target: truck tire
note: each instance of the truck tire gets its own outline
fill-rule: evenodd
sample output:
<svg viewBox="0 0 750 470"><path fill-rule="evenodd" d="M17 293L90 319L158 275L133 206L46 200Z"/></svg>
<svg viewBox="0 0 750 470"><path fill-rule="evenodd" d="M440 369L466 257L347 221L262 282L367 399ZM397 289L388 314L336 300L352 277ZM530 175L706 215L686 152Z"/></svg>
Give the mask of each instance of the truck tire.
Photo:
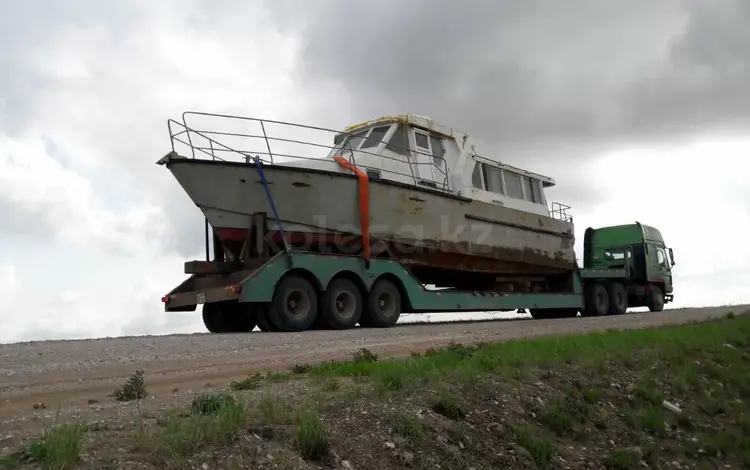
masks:
<svg viewBox="0 0 750 470"><path fill-rule="evenodd" d="M584 287L585 304L583 312L583 315L588 317L601 316L607 315L609 308L609 299L606 288L600 283L595 283Z"/></svg>
<svg viewBox="0 0 750 470"><path fill-rule="evenodd" d="M609 306L608 313L612 315L618 315L626 313L628 306L628 295L626 289L621 283L615 282L608 284L607 289L609 300Z"/></svg>
<svg viewBox="0 0 750 470"><path fill-rule="evenodd" d="M322 301L320 310L321 320L328 328L340 330L353 328L359 321L362 315L363 307L362 293L356 284L348 279L340 278L333 280L328 286L325 293L322 297Z"/></svg>
<svg viewBox="0 0 750 470"><path fill-rule="evenodd" d="M664 296L663 291L661 287L657 285L651 285L648 300L648 307L651 312L659 312L663 311L664 307Z"/></svg>
<svg viewBox="0 0 750 470"><path fill-rule="evenodd" d="M367 297L366 309L362 316L364 320L363 326L381 327L380 328L393 326L398 320L401 312L401 295L398 288L389 279L378 279L374 284Z"/></svg>
<svg viewBox="0 0 750 470"><path fill-rule="evenodd" d="M314 322L318 311L318 295L311 283L302 277L295 275L290 275L279 282L275 289L271 305L269 317L272 324L281 331L292 332L297 332L309 329Z"/></svg>

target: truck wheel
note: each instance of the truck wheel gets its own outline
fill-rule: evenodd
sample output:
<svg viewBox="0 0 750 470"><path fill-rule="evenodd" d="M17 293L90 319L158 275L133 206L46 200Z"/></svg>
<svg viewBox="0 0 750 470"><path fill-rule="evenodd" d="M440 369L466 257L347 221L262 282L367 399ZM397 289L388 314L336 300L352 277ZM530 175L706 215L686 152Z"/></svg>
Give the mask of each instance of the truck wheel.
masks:
<svg viewBox="0 0 750 470"><path fill-rule="evenodd" d="M603 285L599 283L596 283L585 287L584 291L585 299L584 315L589 317L606 315L609 309L609 299L607 291Z"/></svg>
<svg viewBox="0 0 750 470"><path fill-rule="evenodd" d="M346 329L353 328L359 321L362 315L363 305L361 291L355 283L346 279L340 278L332 281L327 288L322 300L321 311L322 319L326 326L332 329Z"/></svg>
<svg viewBox="0 0 750 470"><path fill-rule="evenodd" d="M607 290L609 301L609 305L608 314L617 315L626 313L628 306L628 296L625 287L620 283L615 282L609 284Z"/></svg>
<svg viewBox="0 0 750 470"><path fill-rule="evenodd" d="M648 301L648 307L651 312L659 312L663 311L664 307L664 297L663 292L660 286L656 285L652 285L650 291Z"/></svg>
<svg viewBox="0 0 750 470"><path fill-rule="evenodd" d="M311 327L317 315L318 297L316 291L310 282L299 276L292 275L283 279L275 288L269 316L271 323L281 331L293 332L304 331Z"/></svg>
<svg viewBox="0 0 750 470"><path fill-rule="evenodd" d="M374 284L367 298L367 307L366 312L363 316L366 326L379 327L388 327L393 325L397 322L401 312L401 296L397 287L390 281L386 279L379 279Z"/></svg>

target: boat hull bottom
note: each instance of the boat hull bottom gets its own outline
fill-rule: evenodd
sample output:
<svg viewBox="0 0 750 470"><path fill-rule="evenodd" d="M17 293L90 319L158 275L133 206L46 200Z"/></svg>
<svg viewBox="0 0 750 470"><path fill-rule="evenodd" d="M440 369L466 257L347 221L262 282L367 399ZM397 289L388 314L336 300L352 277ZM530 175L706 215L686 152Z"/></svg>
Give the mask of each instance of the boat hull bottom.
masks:
<svg viewBox="0 0 750 470"><path fill-rule="evenodd" d="M397 258L405 265L417 268L436 268L448 271L471 272L499 275L520 275L545 276L569 273L577 268L575 263L570 263L561 252L555 257L551 257L530 248L520 249L461 243L427 240L372 238L371 243L371 257ZM360 235L325 232L320 233L285 231L287 243L295 249L314 252L353 255L362 254L362 239ZM215 231L225 248L238 257L249 234L248 230L235 228L216 228ZM271 254L285 249L281 231L272 230L267 232L264 242Z"/></svg>

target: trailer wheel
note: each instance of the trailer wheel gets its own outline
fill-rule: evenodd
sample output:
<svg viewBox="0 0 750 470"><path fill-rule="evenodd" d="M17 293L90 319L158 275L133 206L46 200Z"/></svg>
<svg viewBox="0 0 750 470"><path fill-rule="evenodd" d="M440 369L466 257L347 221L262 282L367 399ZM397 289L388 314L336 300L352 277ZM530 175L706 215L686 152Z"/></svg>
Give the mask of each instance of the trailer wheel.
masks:
<svg viewBox="0 0 750 470"><path fill-rule="evenodd" d="M628 306L628 295L626 289L621 283L614 282L609 284L607 289L609 300L609 305L608 314L617 315L626 313Z"/></svg>
<svg viewBox="0 0 750 470"><path fill-rule="evenodd" d="M599 283L595 283L586 287L584 295L585 295L585 299L584 316L592 317L593 316L601 316L606 315L609 309L609 299L607 291L603 285Z"/></svg>
<svg viewBox="0 0 750 470"><path fill-rule="evenodd" d="M649 293L648 302L648 307L651 312L659 312L663 311L664 307L664 295L662 290L660 286L656 285L652 285Z"/></svg>
<svg viewBox="0 0 750 470"><path fill-rule="evenodd" d="M271 323L281 331L295 332L306 330L312 326L317 315L318 297L316 291L310 282L298 275L292 275L285 278L277 285L274 293L269 316Z"/></svg>
<svg viewBox="0 0 750 470"><path fill-rule="evenodd" d="M204 304L202 311L202 316L204 324L207 330L211 333L219 333L216 325L217 309L209 307L214 304ZM220 312L217 313L220 315Z"/></svg>
<svg viewBox="0 0 750 470"><path fill-rule="evenodd" d="M529 309L528 311L532 318L536 320L552 319L555 318L553 309Z"/></svg>
<svg viewBox="0 0 750 470"><path fill-rule="evenodd" d="M390 281L386 279L379 279L374 284L367 298L367 306L366 313L363 317L367 326L380 327L388 327L393 325L397 322L401 312L401 295L397 287Z"/></svg>
<svg viewBox="0 0 750 470"><path fill-rule="evenodd" d="M270 309L268 304L260 304L256 306L256 311L255 315L258 326L261 332L278 332L279 330L271 321L269 317Z"/></svg>
<svg viewBox="0 0 750 470"><path fill-rule="evenodd" d="M363 307L362 295L360 290L357 285L348 279L339 278L333 280L329 285L322 299L321 318L326 325L332 329L346 329L353 328L359 321L362 315Z"/></svg>

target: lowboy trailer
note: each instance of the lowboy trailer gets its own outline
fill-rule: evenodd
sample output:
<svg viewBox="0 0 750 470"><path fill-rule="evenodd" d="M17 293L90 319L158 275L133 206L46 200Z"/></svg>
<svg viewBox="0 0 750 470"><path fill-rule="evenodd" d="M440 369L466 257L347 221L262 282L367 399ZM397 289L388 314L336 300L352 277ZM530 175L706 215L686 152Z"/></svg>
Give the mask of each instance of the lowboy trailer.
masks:
<svg viewBox="0 0 750 470"><path fill-rule="evenodd" d="M348 329L358 325L366 327L390 327L405 313L499 311L528 310L534 319L546 319L624 314L630 307L648 307L651 312L662 311L665 304L673 300L672 271L674 260L672 249L665 246L661 233L653 227L639 223L599 228L588 228L585 233L583 267L537 282L482 282L491 289L469 291L450 286L437 290L428 290L419 278L398 259L386 257L367 259L359 255L337 252L334 248L306 243L301 249L288 242L283 232L269 232L265 213L254 214L239 257L231 257L223 248L219 236L213 235L213 260L208 260L210 224L206 223L206 261L185 262L185 272L189 277L162 298L166 311L193 311L202 304L204 325L212 333L250 332L257 326L262 331L296 332L311 329Z"/></svg>

